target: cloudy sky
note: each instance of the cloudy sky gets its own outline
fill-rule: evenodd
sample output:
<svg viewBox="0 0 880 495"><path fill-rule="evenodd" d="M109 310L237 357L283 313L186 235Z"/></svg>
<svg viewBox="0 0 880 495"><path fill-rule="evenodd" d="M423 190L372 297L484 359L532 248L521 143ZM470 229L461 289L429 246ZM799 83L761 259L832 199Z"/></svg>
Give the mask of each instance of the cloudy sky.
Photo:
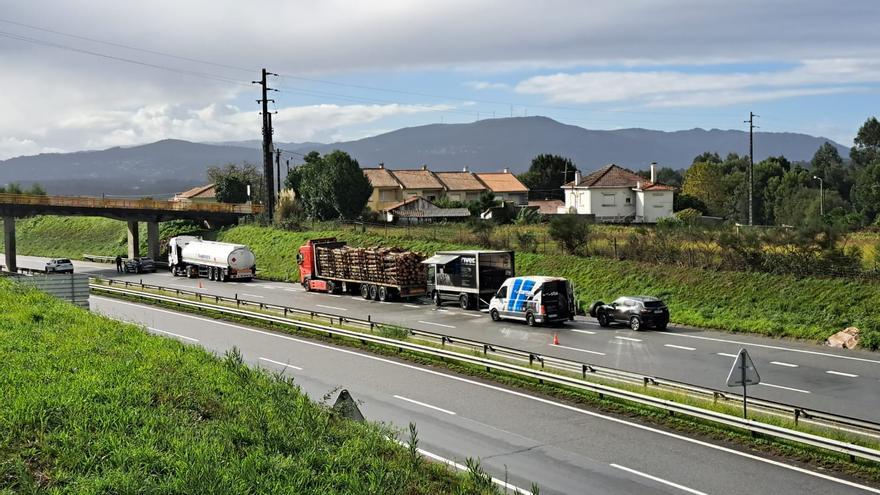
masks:
<svg viewBox="0 0 880 495"><path fill-rule="evenodd" d="M178 0L130 1L0 0L0 159L24 154L127 146L171 137L206 142L259 139L258 87L252 84L262 66L280 75L272 79L277 141L328 141L360 138L406 126L536 114L592 129L640 127L665 130L701 128L744 129L749 110L759 114L760 130L801 132L828 137L848 146L859 126L880 107L880 2L873 0L821 1L599 0L272 1Z"/></svg>

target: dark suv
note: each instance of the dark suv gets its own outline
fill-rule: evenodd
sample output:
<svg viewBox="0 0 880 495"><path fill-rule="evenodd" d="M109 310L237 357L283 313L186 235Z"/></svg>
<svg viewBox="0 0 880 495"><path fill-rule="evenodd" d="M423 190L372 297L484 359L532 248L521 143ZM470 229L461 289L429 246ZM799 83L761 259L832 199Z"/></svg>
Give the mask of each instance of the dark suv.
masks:
<svg viewBox="0 0 880 495"><path fill-rule="evenodd" d="M666 330L669 320L669 310L663 301L657 298L648 296L625 296L617 299L609 305L599 301L595 302L590 308L590 315L597 318L599 325L603 327L608 327L614 322L626 322L632 330L637 331L644 327L651 327L661 330Z"/></svg>
<svg viewBox="0 0 880 495"><path fill-rule="evenodd" d="M126 273L136 273L155 272L156 270L154 259L147 257L140 257L131 259L125 261L123 268Z"/></svg>

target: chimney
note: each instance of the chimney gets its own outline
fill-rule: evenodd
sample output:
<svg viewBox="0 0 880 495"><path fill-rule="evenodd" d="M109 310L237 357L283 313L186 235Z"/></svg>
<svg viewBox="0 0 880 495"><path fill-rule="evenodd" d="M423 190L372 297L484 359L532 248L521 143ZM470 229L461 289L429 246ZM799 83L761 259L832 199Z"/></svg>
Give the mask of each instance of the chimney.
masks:
<svg viewBox="0 0 880 495"><path fill-rule="evenodd" d="M509 174L509 170L506 166L503 170L503 173L507 174L508 172Z"/></svg>
<svg viewBox="0 0 880 495"><path fill-rule="evenodd" d="M656 162L651 162L650 167L650 182L653 183L655 182L655 172Z"/></svg>
<svg viewBox="0 0 880 495"><path fill-rule="evenodd" d="M421 167L422 172L423 171L427 171L428 169L427 165L425 164L424 163Z"/></svg>
<svg viewBox="0 0 880 495"><path fill-rule="evenodd" d="M466 166L464 166L462 170L462 171L466 173L467 171L468 173L468 167Z"/></svg>
<svg viewBox="0 0 880 495"><path fill-rule="evenodd" d="M384 163L379 163L378 168L380 169L384 169Z"/></svg>
<svg viewBox="0 0 880 495"><path fill-rule="evenodd" d="M579 170L575 170L574 177L574 185L577 186L581 181L581 173Z"/></svg>
<svg viewBox="0 0 880 495"><path fill-rule="evenodd" d="M637 181L636 188L636 190L641 190L641 181Z"/></svg>

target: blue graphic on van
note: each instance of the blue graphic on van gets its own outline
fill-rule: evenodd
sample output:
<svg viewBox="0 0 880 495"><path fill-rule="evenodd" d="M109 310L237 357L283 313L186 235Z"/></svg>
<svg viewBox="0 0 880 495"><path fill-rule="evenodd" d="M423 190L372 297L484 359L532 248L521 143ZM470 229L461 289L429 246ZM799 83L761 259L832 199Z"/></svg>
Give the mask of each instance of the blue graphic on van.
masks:
<svg viewBox="0 0 880 495"><path fill-rule="evenodd" d="M526 305L526 301L531 293L535 285L534 280L525 280L517 278L512 285L510 295L507 302L507 311L515 311L520 312L524 311Z"/></svg>

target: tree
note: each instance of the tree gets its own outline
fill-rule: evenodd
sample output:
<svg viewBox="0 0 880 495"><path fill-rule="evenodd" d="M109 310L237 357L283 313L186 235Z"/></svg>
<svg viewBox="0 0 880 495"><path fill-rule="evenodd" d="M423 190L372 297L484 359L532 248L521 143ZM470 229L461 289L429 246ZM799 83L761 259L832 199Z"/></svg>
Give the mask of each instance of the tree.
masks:
<svg viewBox="0 0 880 495"><path fill-rule="evenodd" d="M24 194L43 196L47 195L46 191L41 184L37 183L33 183L29 189Z"/></svg>
<svg viewBox="0 0 880 495"><path fill-rule="evenodd" d="M725 186L722 182L724 174L720 163L706 161L693 164L685 173L681 193L697 199L703 204L710 215L724 216L726 196Z"/></svg>
<svg viewBox="0 0 880 495"><path fill-rule="evenodd" d="M481 193L478 201L477 202L479 208L479 212L482 213L489 209L493 207L499 206L501 202L496 199L494 192L486 190Z"/></svg>
<svg viewBox="0 0 880 495"><path fill-rule="evenodd" d="M353 219L361 215L372 192L373 188L356 161L343 151L336 150L321 157L317 152L309 153L305 158L306 163L292 170L285 181L286 186L292 188L307 217L323 220L342 218Z"/></svg>
<svg viewBox="0 0 880 495"><path fill-rule="evenodd" d="M578 215L554 215L551 220L548 232L551 238L559 243L567 253L575 254L579 252L583 252L586 247L589 237L590 231L589 222L586 217Z"/></svg>
<svg viewBox="0 0 880 495"><path fill-rule="evenodd" d="M532 159L529 170L518 177L520 181L530 189L530 194L537 199L563 199L563 192L561 187L567 179L572 180L577 168L570 159L558 155L546 154L541 154Z"/></svg>
<svg viewBox="0 0 880 495"><path fill-rule="evenodd" d="M844 200L850 201L850 194L854 181L849 169L843 165L843 161L836 147L826 141L815 153L811 161L811 169L813 174L823 179L824 187L829 190L836 190Z"/></svg>
<svg viewBox="0 0 880 495"><path fill-rule="evenodd" d="M248 201L247 186L238 175L220 175L214 182L215 198L217 202L224 203L245 203Z"/></svg>
<svg viewBox="0 0 880 495"><path fill-rule="evenodd" d="M698 211L702 214L706 214L708 210L705 204L700 199L690 195L682 193L678 194L675 194L673 198L673 210L676 212L689 209Z"/></svg>
<svg viewBox="0 0 880 495"><path fill-rule="evenodd" d="M861 213L866 223L870 223L877 219L880 212L880 160L876 160L858 173L852 191L852 202L855 209Z"/></svg>
<svg viewBox="0 0 880 495"><path fill-rule="evenodd" d="M723 162L717 152L710 152L706 151L708 152L704 152L693 159L692 165L699 163L712 163L719 164Z"/></svg>
<svg viewBox="0 0 880 495"><path fill-rule="evenodd" d="M250 185L251 191L250 200L256 203L262 203L264 198L264 187L262 173L256 165L246 162L241 164L230 163L221 167L215 166L209 167L207 171L208 178L215 186L215 197L218 202L227 203L242 203L247 201L247 186Z"/></svg>
<svg viewBox="0 0 880 495"><path fill-rule="evenodd" d="M850 149L850 157L854 164L860 167L865 167L880 158L880 121L875 117L870 117L862 126L854 139L855 146Z"/></svg>
<svg viewBox="0 0 880 495"><path fill-rule="evenodd" d="M8 194L21 194L24 192L19 184L12 182L14 183L11 183L7 184L5 191Z"/></svg>

